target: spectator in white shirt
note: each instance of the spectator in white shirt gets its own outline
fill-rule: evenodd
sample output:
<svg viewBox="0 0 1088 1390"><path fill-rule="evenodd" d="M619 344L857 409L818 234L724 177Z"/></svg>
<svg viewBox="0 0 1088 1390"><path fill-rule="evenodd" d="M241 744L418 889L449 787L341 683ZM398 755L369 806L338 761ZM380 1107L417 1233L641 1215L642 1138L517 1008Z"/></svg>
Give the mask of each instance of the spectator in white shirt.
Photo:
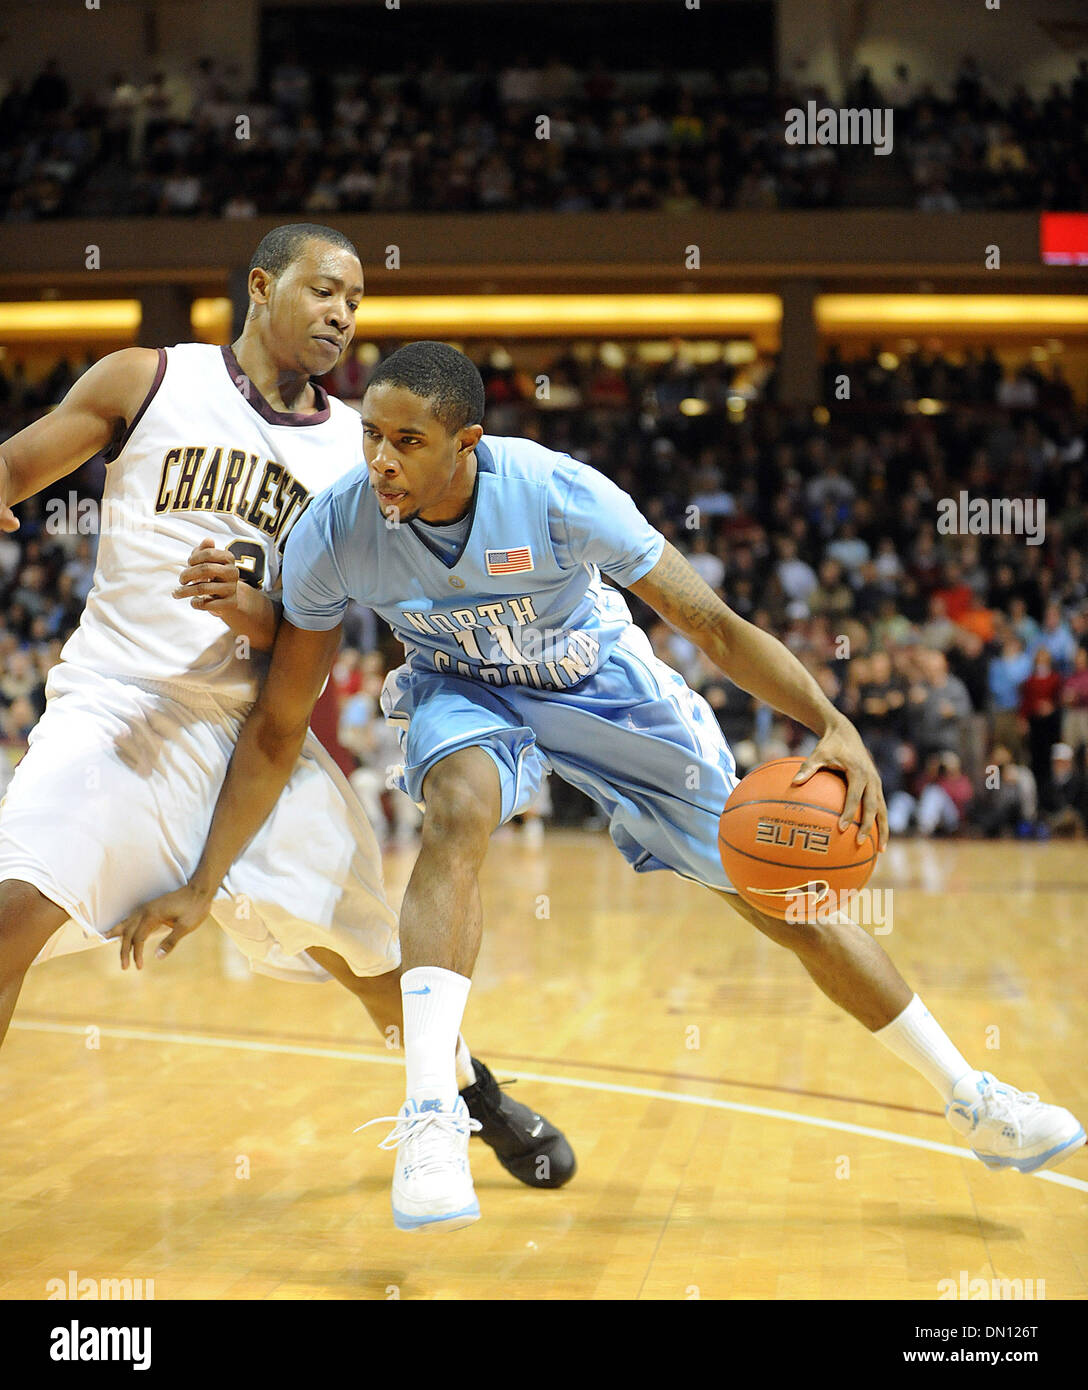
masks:
<svg viewBox="0 0 1088 1390"><path fill-rule="evenodd" d="M798 557L796 541L791 537L782 537L777 540L780 558L776 565L776 574L787 600L807 604L809 598L818 586L818 578L811 566Z"/></svg>

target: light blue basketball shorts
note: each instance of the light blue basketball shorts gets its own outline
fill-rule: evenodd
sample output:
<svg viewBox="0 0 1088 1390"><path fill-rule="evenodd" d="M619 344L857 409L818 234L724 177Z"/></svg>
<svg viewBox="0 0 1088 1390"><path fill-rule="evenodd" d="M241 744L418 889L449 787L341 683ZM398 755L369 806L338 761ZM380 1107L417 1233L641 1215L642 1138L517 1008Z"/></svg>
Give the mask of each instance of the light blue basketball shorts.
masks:
<svg viewBox="0 0 1088 1390"><path fill-rule="evenodd" d="M646 635L631 626L597 672L572 689L556 691L519 686L495 687L448 674L418 672L405 665L389 673L382 694L382 711L397 732L404 760L398 783L416 803L423 805L422 783L431 768L447 756L466 747L480 747L492 757L500 774L503 822L530 805L546 773L552 770L596 802L609 817L611 839L637 872L668 869L710 887L734 891L724 873L717 848L718 821L727 799L738 779L734 757L707 702L688 687L681 676L654 656Z"/></svg>

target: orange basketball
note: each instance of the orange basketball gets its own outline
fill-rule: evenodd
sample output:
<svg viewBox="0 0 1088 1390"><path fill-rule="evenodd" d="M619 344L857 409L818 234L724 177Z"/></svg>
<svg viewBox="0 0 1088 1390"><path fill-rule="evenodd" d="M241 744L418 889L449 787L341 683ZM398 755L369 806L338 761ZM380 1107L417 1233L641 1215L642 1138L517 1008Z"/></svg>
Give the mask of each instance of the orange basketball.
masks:
<svg viewBox="0 0 1088 1390"><path fill-rule="evenodd" d="M725 872L743 899L769 916L801 921L816 917L821 906L862 888L872 874L878 853L875 826L864 840L857 840L854 825L841 832L837 826L847 797L845 775L822 768L800 787L790 785L804 759L797 757L775 759L752 770L732 791L719 822L719 850Z"/></svg>

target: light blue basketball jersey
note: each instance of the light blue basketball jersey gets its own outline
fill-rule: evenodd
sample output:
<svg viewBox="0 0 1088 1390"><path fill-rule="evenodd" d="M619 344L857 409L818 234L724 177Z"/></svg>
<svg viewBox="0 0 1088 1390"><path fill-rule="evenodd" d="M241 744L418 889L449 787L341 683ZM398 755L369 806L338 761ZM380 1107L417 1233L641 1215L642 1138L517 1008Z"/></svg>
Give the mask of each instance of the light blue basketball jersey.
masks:
<svg viewBox="0 0 1088 1390"><path fill-rule="evenodd" d="M409 664L415 671L448 673L495 687L515 685L550 690L570 689L598 669L631 619L623 596L602 582L601 571L625 586L644 576L660 559L665 539L644 519L629 496L596 470L529 440L486 436L476 447L477 477L463 549L451 556L438 534L446 528L386 523L364 467L350 472L317 498L292 530L283 561L284 612L293 625L310 630L328 630L340 622L350 598L377 611L405 645Z"/></svg>
<svg viewBox="0 0 1088 1390"><path fill-rule="evenodd" d="M595 470L528 440L486 436L476 448L478 471L469 517L449 525L386 524L364 468L346 475L314 500L290 533L283 560L284 613L300 629L329 630L340 622L350 598L376 610L406 645L407 663L387 676L381 706L398 735L404 762L395 772L402 789L422 804L427 774L437 762L469 747L485 750L497 767L504 821L530 806L543 778L553 770L595 800L608 815L613 843L637 871L670 869L711 887L730 889L717 852L717 820L736 781L736 765L709 705L653 654L647 637L632 624L625 600L601 575L630 586L656 566L666 543L624 492Z"/></svg>

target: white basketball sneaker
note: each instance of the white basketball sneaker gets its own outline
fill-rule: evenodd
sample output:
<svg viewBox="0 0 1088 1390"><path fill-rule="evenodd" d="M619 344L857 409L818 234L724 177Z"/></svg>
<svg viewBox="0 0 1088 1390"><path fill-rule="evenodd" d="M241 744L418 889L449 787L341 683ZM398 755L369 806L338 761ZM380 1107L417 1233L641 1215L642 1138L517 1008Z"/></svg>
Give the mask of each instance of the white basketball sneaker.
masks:
<svg viewBox="0 0 1088 1390"><path fill-rule="evenodd" d="M1068 1110L1041 1102L1037 1094L1021 1092L998 1081L988 1072L970 1072L958 1082L946 1110L946 1117L954 1129L965 1138L976 1155L988 1169L1012 1168L1022 1173L1029 1173L1059 1164L1087 1140L1084 1128Z"/></svg>
<svg viewBox="0 0 1088 1390"><path fill-rule="evenodd" d="M455 1230L479 1220L480 1210L473 1185L468 1159L469 1136L482 1127L479 1121L472 1119L460 1095L451 1109L443 1109L439 1100L418 1102L408 1099L396 1117L386 1116L368 1123L393 1122L396 1128L379 1144L380 1148L398 1150L392 1190L392 1208L396 1227L407 1232L431 1229Z"/></svg>

